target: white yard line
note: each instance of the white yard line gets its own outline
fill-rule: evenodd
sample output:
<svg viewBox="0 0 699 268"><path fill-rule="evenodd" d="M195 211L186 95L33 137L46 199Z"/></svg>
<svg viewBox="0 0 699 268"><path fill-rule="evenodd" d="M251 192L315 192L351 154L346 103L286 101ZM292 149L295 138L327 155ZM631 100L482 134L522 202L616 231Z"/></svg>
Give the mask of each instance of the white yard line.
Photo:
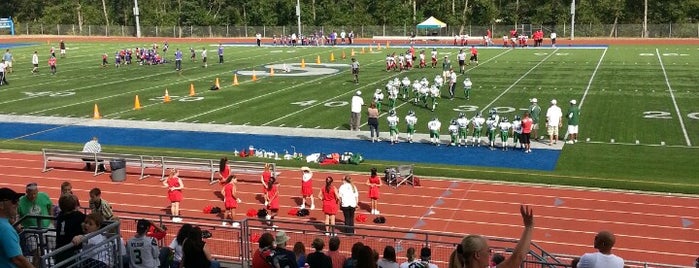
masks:
<svg viewBox="0 0 699 268"><path fill-rule="evenodd" d="M683 120L683 116L681 113L675 98L673 90L670 84L668 76L665 68L661 58L659 50L656 47L656 54L660 63L664 76L666 84L669 90L671 98L675 108L676 113L684 135L687 145L691 147L692 145L690 140Z"/></svg>
<svg viewBox="0 0 699 268"><path fill-rule="evenodd" d="M500 98L516 85L530 73L549 58L555 54L560 49L556 49L551 53L534 66L524 74L506 89L498 96L492 101L490 103L483 107L480 112L482 113L488 109L488 107L492 105Z"/></svg>
<svg viewBox="0 0 699 268"><path fill-rule="evenodd" d="M579 104L579 108L581 108L582 107L590 88L591 88L591 85L595 77L599 67L600 67L603 60L606 54L607 50L607 48L605 48L602 55L599 60L594 71L589 80L587 86L581 99Z"/></svg>

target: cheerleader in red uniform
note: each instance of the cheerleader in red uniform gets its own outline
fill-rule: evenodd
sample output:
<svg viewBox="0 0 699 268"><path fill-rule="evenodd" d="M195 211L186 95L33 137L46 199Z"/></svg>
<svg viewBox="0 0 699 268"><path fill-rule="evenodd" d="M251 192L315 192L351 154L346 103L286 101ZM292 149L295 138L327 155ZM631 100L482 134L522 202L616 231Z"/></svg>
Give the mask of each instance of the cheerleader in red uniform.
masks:
<svg viewBox="0 0 699 268"><path fill-rule="evenodd" d="M301 184L302 204L300 207L302 209L306 209L306 200L310 198L310 210L316 209L315 208L312 187L312 179L313 173L309 167L302 167L301 169L303 173L302 178Z"/></svg>
<svg viewBox="0 0 699 268"><path fill-rule="evenodd" d="M279 196L278 185L275 177L270 177L268 182L265 197L265 203L268 204L266 208L268 211L266 218L268 221L268 225L272 226L272 221L277 214L279 209Z"/></svg>
<svg viewBox="0 0 699 268"><path fill-rule="evenodd" d="M265 165L263 173L261 175L262 192L262 196L266 196L267 195L268 183L270 179L272 176L270 169L270 164L265 164ZM266 206L269 204L268 203L266 200L264 205Z"/></svg>
<svg viewBox="0 0 699 268"><path fill-rule="evenodd" d="M171 213L173 222L180 222L183 220L178 216L180 216L179 209L179 204L183 199L182 190L184 187L182 180L179 177L179 171L176 169L171 169L168 178L165 180L163 182L164 187L168 188L168 198L171 203Z"/></svg>
<svg viewBox="0 0 699 268"><path fill-rule="evenodd" d="M220 159L219 166L219 183L222 185L226 185L226 181L231 174L230 167L228 164L228 160L225 156Z"/></svg>
<svg viewBox="0 0 699 268"><path fill-rule="evenodd" d="M318 198L322 200L322 209L325 215L325 228L326 230L325 235L330 235L331 225L335 225L335 217L337 213L338 209L338 195L336 187L332 185L333 181L332 177L328 176L325 180L325 186L319 191Z"/></svg>
<svg viewBox="0 0 699 268"><path fill-rule="evenodd" d="M235 209L237 208L238 202L236 197L236 188L237 178L233 175L229 175L226 180L222 181L224 184L223 188L221 191L221 193L224 198L224 202L225 212L224 212L222 225L227 226L229 222L231 223L231 226L236 228L240 226L239 222L234 222ZM226 220L228 219L231 221Z"/></svg>
<svg viewBox="0 0 699 268"><path fill-rule="evenodd" d="M366 183L369 187L368 196L371 201L371 214L376 215L380 214L378 208L377 210L377 205L379 197L379 188L382 184L380 177L378 176L376 168L371 168L371 175L369 179L368 179Z"/></svg>

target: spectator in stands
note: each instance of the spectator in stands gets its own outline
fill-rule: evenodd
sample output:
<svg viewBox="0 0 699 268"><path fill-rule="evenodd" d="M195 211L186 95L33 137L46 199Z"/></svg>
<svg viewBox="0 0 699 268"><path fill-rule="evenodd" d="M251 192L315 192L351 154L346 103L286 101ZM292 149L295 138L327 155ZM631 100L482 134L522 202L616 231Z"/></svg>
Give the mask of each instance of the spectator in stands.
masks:
<svg viewBox="0 0 699 268"><path fill-rule="evenodd" d="M383 257L384 258L379 259L377 263L378 268L399 268L399 265L396 260L396 255L395 248L392 246L388 245L384 248Z"/></svg>
<svg viewBox="0 0 699 268"><path fill-rule="evenodd" d="M82 252L89 252L86 257L90 258L89 259L82 261L83 267L106 268L110 267L110 249L108 245L101 245L107 238L104 234L99 233L86 240L86 236L98 232L104 221L100 214L94 213L86 216L83 225L84 235L78 235L72 238L73 245L77 246L82 245ZM100 248L95 249L96 247Z"/></svg>
<svg viewBox="0 0 699 268"><path fill-rule="evenodd" d="M206 246L206 242L203 241L202 236L202 230L198 227L194 227L189 233L188 237L185 240L182 247L183 253L181 267L186 268L220 268L220 263L213 258Z"/></svg>
<svg viewBox="0 0 699 268"><path fill-rule="evenodd" d="M307 255L307 262L311 268L332 268L332 262L331 258L322 252L324 246L324 242L322 238L318 237L312 241L311 246L315 251Z"/></svg>
<svg viewBox="0 0 699 268"><path fill-rule="evenodd" d="M182 248L184 241L189 235L189 234L194 227L190 224L183 224L180 228L175 238L170 244L168 250L166 247L168 254L173 254L172 262L170 268L180 268L180 264L182 260L183 251ZM161 260L162 262L162 257Z"/></svg>
<svg viewBox="0 0 699 268"><path fill-rule="evenodd" d="M151 225L150 221L143 219L139 219L137 222L136 233L135 237L129 239L126 246L129 257L129 268L155 268L160 265L158 257L159 256L158 243L155 238L146 236L147 231Z"/></svg>
<svg viewBox="0 0 699 268"><path fill-rule="evenodd" d="M172 263L169 268L180 268L180 264L182 261L182 245L184 244L184 240L189 236L189 234L192 230L192 224L186 223L181 226L175 237L170 244L169 249L173 253Z"/></svg>
<svg viewBox="0 0 699 268"><path fill-rule="evenodd" d="M82 152L91 153L100 153L102 149L100 144L98 141L98 137L94 136L91 140L85 143ZM91 165L92 163L95 159L85 158L84 157L83 162L84 160L86 165L84 169L88 171L93 170ZM101 172L105 172L106 170L102 162L102 160L98 160L99 164L97 169Z"/></svg>
<svg viewBox="0 0 699 268"><path fill-rule="evenodd" d="M505 260L505 258L502 254L498 253L494 253L491 259L491 266L494 267L495 267L501 263ZM573 267L575 267L574 265Z"/></svg>
<svg viewBox="0 0 699 268"><path fill-rule="evenodd" d="M350 258L347 259L343 265L343 268L352 268L357 267L357 259L359 255L360 250L365 246L362 242L357 242L352 246L351 250L351 254Z"/></svg>
<svg viewBox="0 0 699 268"><path fill-rule="evenodd" d="M61 185L61 196L67 194L73 195L77 201L77 207L81 207L80 206L79 198L74 193L72 190L72 184L68 181L64 181Z"/></svg>
<svg viewBox="0 0 699 268"><path fill-rule="evenodd" d="M265 232L260 237L258 241L258 247L253 254L252 259L252 268L273 268L272 265L267 262L267 257L270 257L270 251L273 246L274 242L274 237L271 233Z"/></svg>
<svg viewBox="0 0 699 268"><path fill-rule="evenodd" d="M23 256L19 240L18 234L9 221L16 218L19 198L24 195L15 192L14 190L7 188L0 188L0 237L3 237L0 240L0 267L8 267L33 268L34 266Z"/></svg>
<svg viewBox="0 0 699 268"><path fill-rule="evenodd" d="M163 181L163 186L168 189L167 195L168 199L171 203L170 209L173 222L181 222L180 213L179 207L180 203L183 199L182 191L184 187L182 180L179 177L179 172L176 168L170 169L168 178Z"/></svg>
<svg viewBox="0 0 699 268"><path fill-rule="evenodd" d="M374 250L369 247L369 246L364 245L358 250L356 258L356 268L376 268L377 266L377 260L374 256Z"/></svg>
<svg viewBox="0 0 699 268"><path fill-rule="evenodd" d="M612 249L615 243L615 237L610 231L601 231L594 237L594 248L598 250L598 252L591 253L587 253L581 256L580 260L577 267L582 268L620 268L624 267L624 260L616 255L612 254Z"/></svg>
<svg viewBox="0 0 699 268"><path fill-rule="evenodd" d="M699 268L699 256L695 261L694 265L695 265L696 268Z"/></svg>
<svg viewBox="0 0 699 268"><path fill-rule="evenodd" d="M576 257L572 259L571 262L571 266L572 268L576 268L580 260L580 258Z"/></svg>
<svg viewBox="0 0 699 268"><path fill-rule="evenodd" d="M411 247L407 249L406 255L407 261L400 264L399 268L404 268L415 267L416 264L420 262L420 261L416 259L416 252L415 248Z"/></svg>
<svg viewBox="0 0 699 268"><path fill-rule="evenodd" d="M420 255L420 260L423 265L424 268L436 268L439 266L435 265L437 264L431 263L431 249L427 247L423 247L421 250Z"/></svg>
<svg viewBox="0 0 699 268"><path fill-rule="evenodd" d="M342 253L339 251L340 243L340 239L337 237L331 237L328 242L329 250L329 251L325 254L329 256L332 262L332 268L342 268L344 263L347 259L346 255Z"/></svg>
<svg viewBox="0 0 699 268"><path fill-rule="evenodd" d="M295 255L298 267L300 268L304 267L306 263L306 259L305 246L302 242L299 241L294 244L293 251Z"/></svg>
<svg viewBox="0 0 699 268"><path fill-rule="evenodd" d="M286 249L287 243L289 241L290 237L286 235L285 231L277 231L275 238L276 245L274 258L272 263L278 268L298 268L298 264L296 260L296 256L294 252Z"/></svg>
<svg viewBox="0 0 699 268"><path fill-rule="evenodd" d="M329 176L325 180L325 186L319 191L318 198L322 200L322 209L325 215L325 235L328 236L331 234L331 229L334 224L335 226L335 216L337 212L338 208L338 192L336 188L332 185L333 178Z"/></svg>
<svg viewBox="0 0 699 268"><path fill-rule="evenodd" d="M344 231L349 234L354 234L354 220L356 208L358 204L358 198L359 196L357 188L352 182L350 176L346 175L344 178L343 183L338 190L338 197L340 201L340 209L342 210L344 218L344 224L349 227Z"/></svg>
<svg viewBox="0 0 699 268"><path fill-rule="evenodd" d="M462 239L461 243L457 247L452 253L449 259L449 268L460 268L483 267L487 267L490 261L490 249L487 239L479 235L468 235ZM523 219L524 229L520 238L511 256L497 266L501 268L515 268L520 266L527 255L529 251L534 225L533 211L529 207L521 205L520 208L520 213Z"/></svg>
<svg viewBox="0 0 699 268"><path fill-rule="evenodd" d="M82 223L85 221L86 215L80 211L77 205L77 199L74 195L66 194L62 194L58 201L60 211L56 219L56 229L60 231L56 233L56 249L69 244L70 244L74 237L84 234ZM58 254L55 259L56 263L60 262L74 255L78 251L79 251L82 245L78 245L69 250L65 251L61 254Z"/></svg>
<svg viewBox="0 0 699 268"><path fill-rule="evenodd" d="M113 213L111 205L106 200L102 199L101 194L101 190L98 188L94 188L89 191L90 199L89 206L91 210L91 213L96 213L103 216L103 220L109 221L117 219L116 218Z"/></svg>
<svg viewBox="0 0 699 268"><path fill-rule="evenodd" d="M49 228L52 223L52 218L54 217L53 210L53 204L48 195L44 192L39 192L37 183L28 183L25 188L26 194L19 199L18 204L18 215L20 218L26 216L38 216L51 217L46 219L30 218L26 219L20 223L24 227L39 228L44 229Z"/></svg>

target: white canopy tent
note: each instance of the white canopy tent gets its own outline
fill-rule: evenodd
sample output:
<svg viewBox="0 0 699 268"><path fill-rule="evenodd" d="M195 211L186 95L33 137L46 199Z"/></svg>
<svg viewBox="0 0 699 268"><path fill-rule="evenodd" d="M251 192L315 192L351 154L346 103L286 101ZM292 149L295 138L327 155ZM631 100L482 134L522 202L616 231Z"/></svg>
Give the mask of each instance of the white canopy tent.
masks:
<svg viewBox="0 0 699 268"><path fill-rule="evenodd" d="M443 22L431 16L429 18L417 25L417 29L431 30L435 30L447 27L446 23Z"/></svg>

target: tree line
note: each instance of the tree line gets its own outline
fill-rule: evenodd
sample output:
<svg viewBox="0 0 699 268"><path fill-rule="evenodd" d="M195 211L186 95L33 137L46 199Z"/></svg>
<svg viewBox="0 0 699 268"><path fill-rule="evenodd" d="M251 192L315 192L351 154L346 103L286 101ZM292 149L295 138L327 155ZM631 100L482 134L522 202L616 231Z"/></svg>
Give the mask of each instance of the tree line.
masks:
<svg viewBox="0 0 699 268"><path fill-rule="evenodd" d="M570 22L571 0L300 0L302 24L314 26L332 25L339 26L379 25L402 26L414 25L432 15L451 26L479 25L484 26L496 24L507 25L526 23L537 25L562 25ZM293 26L297 25L296 1L292 0L138 0L140 11L140 24L146 26L208 26L227 25L244 26ZM135 0L3 0L0 4L0 17L12 16L16 22L36 22L50 24L100 25L136 25L133 10ZM589 24L642 24L646 7L648 24L683 23L695 23L699 17L699 0L576 0L576 23Z"/></svg>

